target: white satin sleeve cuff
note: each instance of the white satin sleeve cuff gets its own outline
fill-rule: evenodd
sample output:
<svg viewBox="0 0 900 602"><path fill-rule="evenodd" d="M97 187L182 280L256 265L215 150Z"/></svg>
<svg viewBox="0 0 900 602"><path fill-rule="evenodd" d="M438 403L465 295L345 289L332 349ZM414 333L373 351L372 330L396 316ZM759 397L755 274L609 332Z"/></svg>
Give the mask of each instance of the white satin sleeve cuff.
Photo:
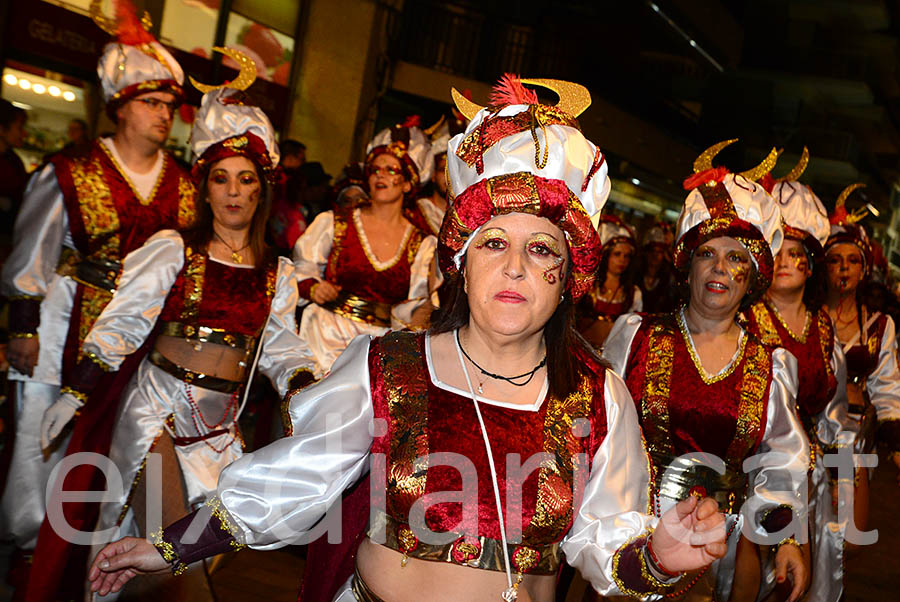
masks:
<svg viewBox="0 0 900 602"><path fill-rule="evenodd" d="M801 495L801 487L807 487L806 479L810 462L809 443L796 411L796 398L798 383L796 358L786 350L777 347L772 353L773 378L770 386L765 428L762 441L756 455L746 458L742 469L750 475L750 494L741 509L746 521L745 527L761 537L766 537L767 532L762 523L770 511L784 505L792 508L795 516L802 517L806 515L805 495Z"/></svg>
<svg viewBox="0 0 900 602"><path fill-rule="evenodd" d="M312 278L322 282L334 239L334 215L332 211L326 211L319 214L296 241L293 250L292 257L298 282ZM299 297L299 305L306 305L309 301Z"/></svg>
<svg viewBox="0 0 900 602"><path fill-rule="evenodd" d="M642 534L656 525L658 519L650 515L649 458L644 448L635 406L624 382L614 373L607 371L604 386L607 426L607 434L593 458L590 479L572 527L562 544L568 563L578 570L597 592L604 595L622 595L613 578L613 558L617 550L631 539Z"/></svg>
<svg viewBox="0 0 900 602"><path fill-rule="evenodd" d="M283 256L279 261L276 283L276 290L271 302L269 315L265 328L259 362L259 371L269 377L281 397L288 392L291 379L297 371L305 369L315 374L315 360L309 347L298 335L295 315L298 298L298 294L293 263Z"/></svg>
<svg viewBox="0 0 900 602"><path fill-rule="evenodd" d="M47 293L49 285L55 271L68 230L68 218L53 165L49 164L31 178L25 191L22 205L15 222L13 250L3 265L2 276L2 293L7 297L26 296L43 298Z"/></svg>
<svg viewBox="0 0 900 602"><path fill-rule="evenodd" d="M342 493L368 471L374 424L368 365L369 335L355 338L334 364L331 373L323 380L291 397L289 411L294 433L237 460L225 469L219 479L218 496L240 530L243 542L256 549L274 549L299 541L321 519Z"/></svg>
<svg viewBox="0 0 900 602"><path fill-rule="evenodd" d="M867 379L866 386L872 405L876 408L878 421L895 420L900 420L900 365L898 365L898 352L894 320L887 315L886 327L883 334L877 368Z"/></svg>
<svg viewBox="0 0 900 602"><path fill-rule="evenodd" d="M143 344L151 332L162 310L167 296L184 264L184 245L180 234L174 230L162 230L150 237L143 246L129 253L123 260L123 268L116 293L100 315L85 340L83 347L85 353L92 353L112 370L117 370L125 358Z"/></svg>
<svg viewBox="0 0 900 602"><path fill-rule="evenodd" d="M642 322L642 317L634 313L630 313L619 316L604 343L602 355L611 365L614 372L622 378L625 378L625 372L634 337Z"/></svg>
<svg viewBox="0 0 900 602"><path fill-rule="evenodd" d="M420 245L411 267L410 282L407 300L393 306L391 313L392 325L394 329L408 328L412 318L412 314L429 299L429 282L430 270L437 242L436 237L430 235L424 239Z"/></svg>

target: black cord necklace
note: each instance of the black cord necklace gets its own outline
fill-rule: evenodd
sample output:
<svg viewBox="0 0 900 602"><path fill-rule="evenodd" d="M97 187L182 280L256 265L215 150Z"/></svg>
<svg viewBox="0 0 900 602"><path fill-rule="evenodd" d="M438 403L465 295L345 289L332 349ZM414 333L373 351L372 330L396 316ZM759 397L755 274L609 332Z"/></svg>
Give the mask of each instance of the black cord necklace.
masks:
<svg viewBox="0 0 900 602"><path fill-rule="evenodd" d="M484 375L496 380L503 380L516 387L523 387L529 384L538 370L545 366L547 361L546 354L540 363L531 370L525 373L516 376L508 377L492 373L486 370L473 360L462 346L459 335L459 330L457 329L455 334L457 343L463 355ZM478 392L483 394L483 383L479 383ZM524 382L518 383L512 381L527 378Z"/></svg>

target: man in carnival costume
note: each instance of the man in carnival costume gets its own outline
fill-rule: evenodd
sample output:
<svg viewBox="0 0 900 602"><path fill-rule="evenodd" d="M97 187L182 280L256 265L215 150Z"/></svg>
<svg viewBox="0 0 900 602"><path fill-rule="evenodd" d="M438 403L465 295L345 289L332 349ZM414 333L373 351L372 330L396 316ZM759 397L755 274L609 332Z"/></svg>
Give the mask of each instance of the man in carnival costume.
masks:
<svg viewBox="0 0 900 602"><path fill-rule="evenodd" d="M189 175L162 149L171 129L174 112L182 100L183 71L169 52L146 31L147 17L141 23L128 0L118 0L116 22L102 15L99 0L91 3L91 13L97 25L117 38L103 49L97 69L108 114L117 125L113 136L95 140L85 153L73 156L58 154L30 182L16 226L14 249L2 273L3 293L10 297L11 342L9 356L17 413L16 441L11 469L2 502L4 532L23 550L34 550L41 528L41 553L34 556L37 563L47 562L32 580L40 591L28 590L28 599L46 599L64 579L65 558L52 553L68 548L48 523L40 526L45 517L45 495L51 470L64 455L65 443L43 451L38 428L46 410L54 403L82 354L82 341L115 291L124 256L141 245L159 229L185 227L193 221L196 190ZM124 368L81 411L67 452L92 451L103 453L108 446L115 409L113 405L132 371ZM71 472L66 489L86 490L92 478ZM55 405L52 411L75 416L80 407ZM73 528L90 526L88 517L68 521ZM136 366L144 354L129 359Z"/></svg>

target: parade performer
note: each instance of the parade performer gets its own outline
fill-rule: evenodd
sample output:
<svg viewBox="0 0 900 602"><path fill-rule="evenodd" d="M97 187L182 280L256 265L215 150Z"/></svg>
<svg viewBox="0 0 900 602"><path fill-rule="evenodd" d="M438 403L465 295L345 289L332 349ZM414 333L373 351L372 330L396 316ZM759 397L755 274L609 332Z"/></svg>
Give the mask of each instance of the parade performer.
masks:
<svg viewBox="0 0 900 602"><path fill-rule="evenodd" d="M196 86L206 93L192 130L195 181L200 182L200 209L196 226L182 232L164 229L126 257L118 290L83 342L86 356L77 364L72 386L47 413L41 432L45 441L53 439L62 429L66 416L62 409L82 406L103 373L118 370L124 360L155 333L155 345L127 386L117 415L110 456L125 484L121 499L103 503L97 531L119 527L119 534L147 534L143 524L135 525L131 505L142 507L144 500L134 494L150 452L168 453L176 458L162 474L167 489L178 483L185 484L182 498L167 490L162 513L177 518L212 496L220 471L243 453L237 423L243 390L259 344L259 368L282 394L312 381L313 358L296 334L295 318L297 292L292 263L276 256L265 244L265 228L271 201L271 179L279 158L272 125L261 109L247 104L242 92L255 80L255 62L235 50L218 48L242 65L241 75L224 87Z"/></svg>
<svg viewBox="0 0 900 602"><path fill-rule="evenodd" d="M788 350L797 360L798 370L797 408L801 421L812 447L809 494L810 543L803 546L805 555L812 553L812 577L810 599L825 602L837 602L842 592L842 558L844 525L840 524L833 509L833 490L822 458L824 453L835 453L841 446L852 447L855 431L847 416L846 383L846 367L842 350L835 342L834 329L822 297L824 246L830 232L827 212L819 199L809 187L798 182L809 160L808 150L804 148L799 163L784 177L772 181L770 192L781 209L785 239L775 258L774 278L766 294L742 314L742 324L764 344ZM763 590L771 590L775 585L772 570L765 570Z"/></svg>
<svg viewBox="0 0 900 602"><path fill-rule="evenodd" d="M774 254L781 246L783 235L778 205L755 180L772 169L777 154L773 151L760 167L734 175L722 167L712 168L714 155L733 140L712 146L694 162L695 174L684 182L690 192L678 221L674 265L685 274L690 297L685 307L670 314L621 316L604 346L604 356L625 380L634 399L653 464L653 499L657 513L693 494L714 496L727 513L729 554L710 569L689 576L677 595L692 600L727 600L732 594L740 532L759 540L792 524L794 517L803 518L806 509L798 488L804 486L810 448L794 410L797 389L796 360L782 349L771 350L734 321L740 306L753 302L764 293L772 279ZM794 583L791 600L797 600L807 584L808 571L795 539L786 538L777 544L776 575L782 581L789 572ZM746 474L743 465L748 456L776 451L763 466ZM756 564L751 576L756 588L736 584L734 593L754 600L760 574Z"/></svg>
<svg viewBox="0 0 900 602"><path fill-rule="evenodd" d="M166 528L156 540L162 555L146 540L126 539L106 547L92 569L93 587L101 592L116 588L136 572L182 567L200 556L239 544L265 549L281 546L309 530L344 489L365 473L372 459L373 523L356 556L355 572L338 595L338 600L552 600L562 553L601 591L654 598L671 587L668 575L705 565L724 552L724 523L712 500L687 500L658 521L646 514L649 473L633 405L623 384L576 335L570 305L591 287L600 244L589 218L604 202L610 187L601 152L581 135L575 118L591 101L586 89L562 81L506 79L507 104L485 108L466 104L461 109L472 118L466 131L453 139L449 155L451 191L457 193L441 233L440 260L453 297L429 334L404 332L356 339L335 364L330 375L290 400L294 435L240 459L223 472L217 497L198 546L187 546L181 536L192 515ZM560 105L542 106L522 82L547 85L559 90ZM342 449L329 452L322 433L341 436ZM519 459L545 458L517 475Z"/></svg>
<svg viewBox="0 0 900 602"><path fill-rule="evenodd" d="M830 216L831 232L825 246L826 282L826 305L846 361L847 379L846 391L850 418L855 424L856 435L855 448L856 453L871 453L874 447L876 435L884 441L890 451L890 457L896 466L900 467L900 372L898 365L895 325L890 316L869 309L860 299L859 290L873 268L872 248L865 230L859 222L866 214L865 210L848 212L845 205L850 194L864 185L854 183L843 190L836 201L834 213ZM868 521L869 497L869 469L858 465L854 477L853 518L857 531L865 531ZM844 542L845 552L854 549L854 542ZM845 484L838 481L839 488Z"/></svg>
<svg viewBox="0 0 900 602"><path fill-rule="evenodd" d="M129 4L120 1L118 25L99 15L96 1L92 6L97 23L118 37L104 48L97 69L108 113L116 123L115 135L95 140L86 153L74 156L59 153L30 181L16 225L14 250L3 268L3 291L10 299L10 378L18 410L14 456L2 503L4 531L22 550L34 549L44 514L48 476L65 451L64 443L42 455L38 429L43 413L59 396L60 386L69 380L75 365L83 356L83 340L117 287L122 258L160 229L185 227L194 220L195 189L189 176L163 148L170 131L174 109L181 103L183 74L177 62L141 25ZM81 417L72 439L73 451L105 451L115 410L104 405L116 401L126 381L113 379L104 386L105 399ZM53 582L53 572L41 574L41 588ZM133 370L141 358L137 357L124 370Z"/></svg>
<svg viewBox="0 0 900 602"><path fill-rule="evenodd" d="M650 227L644 234L636 261L635 276L636 283L641 292L642 310L647 313L660 313L673 311L677 306L676 284L672 256L674 235L669 224L660 222Z"/></svg>
<svg viewBox="0 0 900 602"><path fill-rule="evenodd" d="M436 244L436 239L412 223L409 211L404 209L404 199L420 185L422 174L431 177L429 143L426 136L417 127L398 125L378 133L370 145L365 165L369 196L367 205L341 207L321 213L296 242L293 253L303 310L299 334L310 346L317 360L317 375L325 373L354 337L360 334L381 335L391 328L424 327L427 322L428 294L429 267Z"/></svg>
<svg viewBox="0 0 900 602"><path fill-rule="evenodd" d="M640 288L635 285L634 270L635 237L630 227L616 217L603 215L600 219L598 229L602 246L601 259L595 284L579 305L579 312L581 317L579 329L590 343L596 348L601 348L615 321L621 314L642 311L642 296Z"/></svg>

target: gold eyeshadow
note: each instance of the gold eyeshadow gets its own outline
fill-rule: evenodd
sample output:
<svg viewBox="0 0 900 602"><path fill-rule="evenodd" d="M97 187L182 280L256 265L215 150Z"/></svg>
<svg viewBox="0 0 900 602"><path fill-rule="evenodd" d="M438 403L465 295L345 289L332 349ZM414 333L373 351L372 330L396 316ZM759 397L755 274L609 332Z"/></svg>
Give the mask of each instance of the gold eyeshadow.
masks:
<svg viewBox="0 0 900 602"><path fill-rule="evenodd" d="M481 232L475 245L476 249L482 249L488 241L498 238L509 244L509 237L503 229L497 228L489 228Z"/></svg>

